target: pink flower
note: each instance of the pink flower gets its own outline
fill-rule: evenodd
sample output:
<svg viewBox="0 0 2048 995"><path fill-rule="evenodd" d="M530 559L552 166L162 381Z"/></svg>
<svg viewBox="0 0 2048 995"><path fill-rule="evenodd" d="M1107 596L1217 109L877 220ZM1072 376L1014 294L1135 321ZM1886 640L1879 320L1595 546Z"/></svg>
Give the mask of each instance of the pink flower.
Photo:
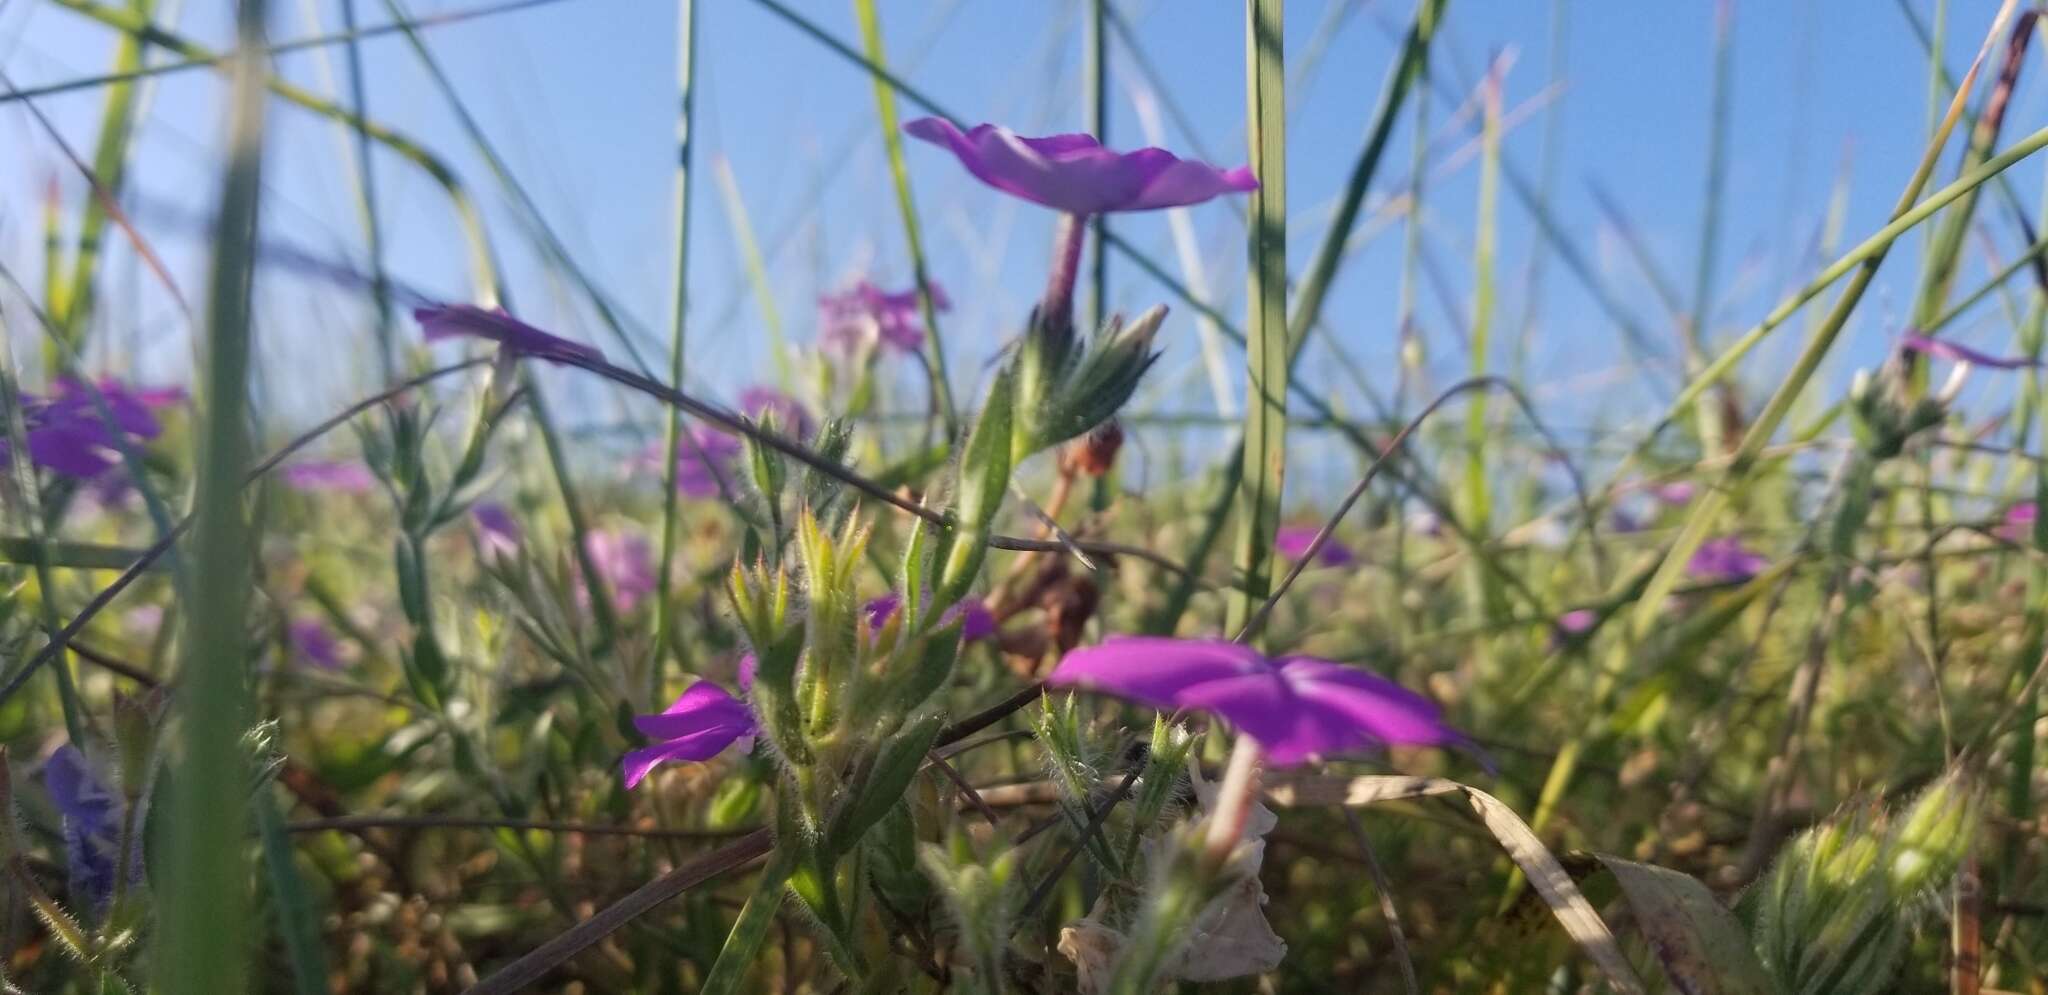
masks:
<svg viewBox="0 0 2048 995"><path fill-rule="evenodd" d="M618 530L594 530L586 535L585 548L599 576L611 593L613 607L621 614L630 613L645 598L655 593L657 586L657 572L651 545L645 537L637 533Z"/></svg>
<svg viewBox="0 0 2048 995"><path fill-rule="evenodd" d="M2023 501L2015 504L2008 508L2004 515L2002 524L1997 527L1994 534L2006 540L2018 543L2027 543L2031 541L2038 516L2038 505L2032 501Z"/></svg>
<svg viewBox="0 0 2048 995"><path fill-rule="evenodd" d="M896 293L883 292L867 281L862 280L843 292L821 296L818 301L821 342L839 353L852 353L858 345L877 341L902 352L914 352L922 345L925 333L920 310L919 294L915 287ZM930 282L934 311L950 311L950 300L937 282Z"/></svg>
<svg viewBox="0 0 2048 995"><path fill-rule="evenodd" d="M576 362L603 363L603 354L595 348L547 333L514 318L502 309L488 310L471 305L441 305L416 308L413 315L422 326L424 340L431 342L462 336L489 339L514 354L542 359L557 363Z"/></svg>
<svg viewBox="0 0 2048 995"><path fill-rule="evenodd" d="M1302 655L1270 659L1243 645L1215 640L1190 640L1156 637L1121 637L1067 653L1045 683L1052 687L1075 687L1116 695L1163 710L1209 712L1229 722L1257 742L1274 765L1291 765L1375 744L1447 745L1465 742L1463 737L1442 722L1437 707L1421 696L1375 675L1333 662Z"/></svg>
<svg viewBox="0 0 2048 995"><path fill-rule="evenodd" d="M1255 190L1259 184L1248 167L1225 169L1179 158L1165 150L1151 147L1123 154L1103 147L1093 136L1073 133L1028 139L997 125L983 124L964 132L943 118L927 117L904 124L906 134L949 149L969 172L988 185L1021 198L1068 213L1080 215L1147 210L1196 204L1221 195Z"/></svg>
<svg viewBox="0 0 2048 995"><path fill-rule="evenodd" d="M280 478L291 489L303 492L327 492L347 494L359 494L371 492L377 485L377 479L365 464L352 461L308 461L285 466L277 471Z"/></svg>

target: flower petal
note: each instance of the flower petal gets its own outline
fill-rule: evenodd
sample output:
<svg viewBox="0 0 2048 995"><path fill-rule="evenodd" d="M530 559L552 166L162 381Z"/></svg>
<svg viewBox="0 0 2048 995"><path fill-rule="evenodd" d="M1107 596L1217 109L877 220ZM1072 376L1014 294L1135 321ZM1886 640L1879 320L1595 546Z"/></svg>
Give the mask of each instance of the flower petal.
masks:
<svg viewBox="0 0 2048 995"><path fill-rule="evenodd" d="M1076 687L1117 695L1164 709L1183 708L1182 695L1196 685L1267 671L1269 664L1260 654L1243 646L1218 640L1190 640L1142 636L1114 638L1096 646L1069 651L1045 682L1050 687Z"/></svg>
<svg viewBox="0 0 2048 995"><path fill-rule="evenodd" d="M637 716L634 720L635 727L649 738L667 740L689 735L708 728L742 725L751 726L755 722L747 706L712 681L699 681L686 689L662 714Z"/></svg>
<svg viewBox="0 0 2048 995"><path fill-rule="evenodd" d="M1352 743L1374 740L1397 745L1440 745L1464 741L1464 737L1442 722L1440 710L1432 701L1405 687L1359 669L1311 657L1287 657L1278 663L1282 678L1298 698L1343 719L1355 733Z"/></svg>
<svg viewBox="0 0 2048 995"><path fill-rule="evenodd" d="M442 305L416 308L413 316L422 325L424 339L431 342L458 336L468 336L489 339L516 353L557 362L603 362L603 354L594 347L552 335L513 317L501 309L489 310L471 305Z"/></svg>
<svg viewBox="0 0 2048 995"><path fill-rule="evenodd" d="M912 136L948 148L972 175L989 185L1022 198L1069 213L1092 214L1192 205L1223 194L1255 189L1258 183L1247 167L1224 170L1202 163L1182 160L1164 149L1146 148L1123 154L1103 147L1091 136L1073 133L1027 139L999 126L984 123L964 132L948 120L931 116L906 123L903 130Z"/></svg>

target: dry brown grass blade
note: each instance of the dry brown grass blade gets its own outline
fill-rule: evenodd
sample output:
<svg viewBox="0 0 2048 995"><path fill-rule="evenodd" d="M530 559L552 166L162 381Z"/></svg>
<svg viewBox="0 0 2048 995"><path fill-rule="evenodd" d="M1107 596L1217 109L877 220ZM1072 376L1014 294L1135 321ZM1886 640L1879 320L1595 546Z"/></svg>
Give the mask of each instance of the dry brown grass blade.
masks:
<svg viewBox="0 0 2048 995"><path fill-rule="evenodd" d="M1612 991L1641 995L1645 990L1608 927L1553 854L1518 815L1492 795L1462 783L1438 778L1379 775L1344 777L1321 775L1273 776L1267 795L1274 804L1292 807L1328 805L1359 806L1388 801L1462 793L1480 819L1535 888L1563 928L1603 972Z"/></svg>

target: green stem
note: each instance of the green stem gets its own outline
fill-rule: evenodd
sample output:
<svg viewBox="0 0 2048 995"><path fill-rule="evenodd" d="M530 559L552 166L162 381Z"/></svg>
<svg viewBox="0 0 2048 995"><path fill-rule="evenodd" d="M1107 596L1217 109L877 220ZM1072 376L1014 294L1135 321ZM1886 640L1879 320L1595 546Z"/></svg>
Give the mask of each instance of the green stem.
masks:
<svg viewBox="0 0 2048 995"><path fill-rule="evenodd" d="M1234 563L1241 585L1232 589L1226 608L1225 631L1238 632L1270 591L1272 546L1279 522L1286 457L1286 431L1290 349L1286 305L1286 264L1284 72L1282 26L1284 0L1251 0L1247 7L1246 56L1250 161L1262 185L1251 195L1248 278L1250 319L1247 330L1247 388L1243 478L1239 489L1241 516Z"/></svg>
<svg viewBox="0 0 2048 995"><path fill-rule="evenodd" d="M676 256L672 303L669 378L671 388L682 390L684 382L688 287L691 184L694 147L691 130L695 94L696 0L677 0L678 33L677 56L678 115L676 129L677 164L673 188ZM661 547L654 620L654 636L649 678L650 701L659 704L673 618L672 595L672 564L677 543L679 495L677 485L682 426L680 409L668 408L663 447L664 489Z"/></svg>

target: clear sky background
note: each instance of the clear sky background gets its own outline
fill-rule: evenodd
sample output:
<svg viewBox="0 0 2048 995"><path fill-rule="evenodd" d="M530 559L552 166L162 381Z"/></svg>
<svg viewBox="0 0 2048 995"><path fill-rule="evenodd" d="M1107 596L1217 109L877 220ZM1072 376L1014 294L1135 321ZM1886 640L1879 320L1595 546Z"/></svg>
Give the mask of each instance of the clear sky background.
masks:
<svg viewBox="0 0 2048 995"><path fill-rule="evenodd" d="M1529 210L1503 196L1495 368L1521 372L1555 422L1571 427L1648 417L1672 391L1677 332L1592 190L1607 191L1690 305L1704 209L1715 10L1712 0L1452 0L1429 117L1440 137L1423 213L1432 268L1420 309L1433 381L1444 384L1471 363L1462 343L1471 300L1476 168L1457 154L1471 132L1450 117L1489 57L1511 55L1505 103L1521 119L1505 142L1511 167L1544 190L1564 234L1658 351L1648 370L1631 359L1614 322L1553 252L1531 267L1540 238ZM717 173L727 163L769 262L779 317L793 343L810 341L815 295L859 273L900 286L909 270L866 75L753 0L700 0L700 132L691 268L691 379L720 397L769 374L764 315L750 295ZM666 338L672 267L675 5L663 0L561 0L428 30L425 37L479 123L577 258L656 346ZM1813 244L1837 179L1846 193L1845 246L1880 227L1919 154L1928 124L1927 59L1901 8L1932 18L1932 0L1739 0L1734 4L1730 149L1709 337L1725 344L1818 267ZM889 56L903 74L965 120L1003 122L1026 134L1083 130L1081 2L883 0ZM1286 6L1289 66L1324 44L1320 63L1295 75L1289 134L1290 267L1298 274L1321 239L1413 4L1408 0L1295 0ZM1039 289L1053 216L976 184L940 150L913 143L908 159L936 275L958 304L942 325L959 390L976 383ZM1244 161L1243 4L1229 0L1121 0L1158 85L1119 38L1111 47L1112 146L1149 145L1135 101L1168 102L1163 145L1231 165ZM622 355L572 287L541 267L516 213L401 35L365 42L370 114L445 156L482 202L522 315ZM203 297L204 219L218 188L222 78L207 69L163 76L152 85L126 198L191 300ZM283 421L307 420L359 394L375 379L366 296L276 272L262 284L260 336L272 408ZM274 101L265 233L366 270L346 136L330 122ZM471 293L448 199L414 165L383 151L374 160L391 272L408 284L451 299ZM1359 257L1345 269L1327 310L1329 333L1381 394L1393 388L1401 231L1398 215L1367 221ZM40 286L42 190L55 177L74 218L86 187L18 102L0 108L0 258L29 285ZM0 1L0 65L19 88L107 71L114 33L49 0ZM125 249L114 251L103 364L158 379L185 376L190 350L181 319ZM1918 239L1886 265L1830 376L1875 362L1896 337L1915 282ZM1178 308L1145 403L1158 411L1213 412L1191 310ZM1188 212L1216 305L1243 315L1243 225L1233 206L1211 203ZM274 1L272 37L285 40L339 29L341 0ZM38 100L76 147L89 151L101 97L90 91ZM1952 0L1947 51L1958 72L1979 43L1996 2ZM328 95L347 72L339 48L281 57L283 75ZM224 46L229 3L196 2L163 17L195 41ZM1166 215L1120 216L1118 230L1182 275ZM1356 386L1322 346L1300 370L1347 411L1367 410ZM1129 311L1171 298L1132 264L1112 261L1112 306ZM2041 67L2030 66L2005 128L2008 139L2042 126ZM594 424L637 412L587 385L564 384L576 420ZM827 33L858 44L849 1L789 0ZM1412 116L1405 115L1371 202L1401 191L1410 156ZM1750 380L1768 385L1790 354L1796 327L1749 362ZM1995 303L1961 337L1997 351L2011 348ZM2002 206L1992 205L1990 234L2007 259L2020 241ZM2043 182L2039 163L2008 174L2030 203ZM411 0L419 17L471 9L469 0ZM364 24L391 19L384 2L355 0ZM29 328L9 310L15 351L26 357ZM1972 251L1965 290L1985 273L1985 254Z"/></svg>

